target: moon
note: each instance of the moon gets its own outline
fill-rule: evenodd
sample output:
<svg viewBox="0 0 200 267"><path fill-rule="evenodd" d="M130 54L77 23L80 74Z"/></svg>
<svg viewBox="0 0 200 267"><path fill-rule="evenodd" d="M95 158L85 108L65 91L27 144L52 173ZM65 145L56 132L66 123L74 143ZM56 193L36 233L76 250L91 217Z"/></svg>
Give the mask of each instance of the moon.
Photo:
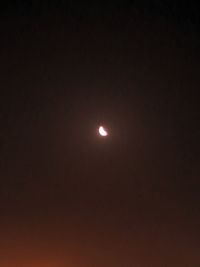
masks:
<svg viewBox="0 0 200 267"><path fill-rule="evenodd" d="M99 128L99 134L104 137L108 135L108 132L103 128L105 127L101 126Z"/></svg>

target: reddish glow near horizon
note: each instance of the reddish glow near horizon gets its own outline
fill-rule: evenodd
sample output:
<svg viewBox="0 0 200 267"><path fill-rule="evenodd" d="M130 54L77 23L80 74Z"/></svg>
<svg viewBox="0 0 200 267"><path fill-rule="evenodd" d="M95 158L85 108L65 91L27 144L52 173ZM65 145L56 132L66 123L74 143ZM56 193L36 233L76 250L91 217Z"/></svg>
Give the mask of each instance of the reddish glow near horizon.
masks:
<svg viewBox="0 0 200 267"><path fill-rule="evenodd" d="M108 133L104 128L103 126L100 126L98 130L100 135L103 137L105 137L109 134Z"/></svg>

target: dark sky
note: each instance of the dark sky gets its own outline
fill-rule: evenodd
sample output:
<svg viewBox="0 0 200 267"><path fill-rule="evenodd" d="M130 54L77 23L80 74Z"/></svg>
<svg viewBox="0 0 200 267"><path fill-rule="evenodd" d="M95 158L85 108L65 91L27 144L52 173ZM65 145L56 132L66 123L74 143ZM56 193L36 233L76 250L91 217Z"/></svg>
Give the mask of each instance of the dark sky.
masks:
<svg viewBox="0 0 200 267"><path fill-rule="evenodd" d="M133 5L122 6L118 4L101 6L72 3L67 5L62 1L51 4L34 1L19 1L1 8L0 31L0 51L1 55L0 76L0 266L5 267L66 267L80 267L85 266L100 267L196 267L200 266L200 127L199 89L200 85L200 58L199 11L192 1L180 4L163 1L144 1L135 1ZM102 140L96 133L99 124L105 125L110 130L110 136Z"/></svg>

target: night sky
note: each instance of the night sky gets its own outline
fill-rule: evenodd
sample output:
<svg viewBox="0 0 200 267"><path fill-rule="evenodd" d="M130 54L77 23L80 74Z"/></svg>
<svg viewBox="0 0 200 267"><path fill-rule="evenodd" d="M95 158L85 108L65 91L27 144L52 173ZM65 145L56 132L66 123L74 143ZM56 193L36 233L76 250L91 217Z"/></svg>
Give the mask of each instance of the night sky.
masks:
<svg viewBox="0 0 200 267"><path fill-rule="evenodd" d="M65 2L60 0L54 2L26 1L18 1L1 6L0 17L0 154L0 267L144 267L200 267L200 103L200 58L199 9L192 1L179 4L175 1L134 1L133 5L108 4L99 6ZM96 133L100 124L106 126L110 133L108 137L102 138Z"/></svg>

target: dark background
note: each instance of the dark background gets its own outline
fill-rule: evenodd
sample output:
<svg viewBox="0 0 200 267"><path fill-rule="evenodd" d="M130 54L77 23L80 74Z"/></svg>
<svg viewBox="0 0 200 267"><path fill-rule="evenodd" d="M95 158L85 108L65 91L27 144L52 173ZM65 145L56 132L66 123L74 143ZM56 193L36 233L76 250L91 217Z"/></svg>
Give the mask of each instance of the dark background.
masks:
<svg viewBox="0 0 200 267"><path fill-rule="evenodd" d="M20 266L65 267L93 266L182 267L200 267L200 181L200 150L199 63L200 55L199 8L192 0L185 3L165 1L142 1L125 5L119 3L102 5L59 1L52 2L26 1L7 2L1 5L0 32L1 41L0 46L1 59L0 70L0 222L0 266L5 267ZM101 123L109 129L110 135L105 139L101 139L96 132Z"/></svg>

